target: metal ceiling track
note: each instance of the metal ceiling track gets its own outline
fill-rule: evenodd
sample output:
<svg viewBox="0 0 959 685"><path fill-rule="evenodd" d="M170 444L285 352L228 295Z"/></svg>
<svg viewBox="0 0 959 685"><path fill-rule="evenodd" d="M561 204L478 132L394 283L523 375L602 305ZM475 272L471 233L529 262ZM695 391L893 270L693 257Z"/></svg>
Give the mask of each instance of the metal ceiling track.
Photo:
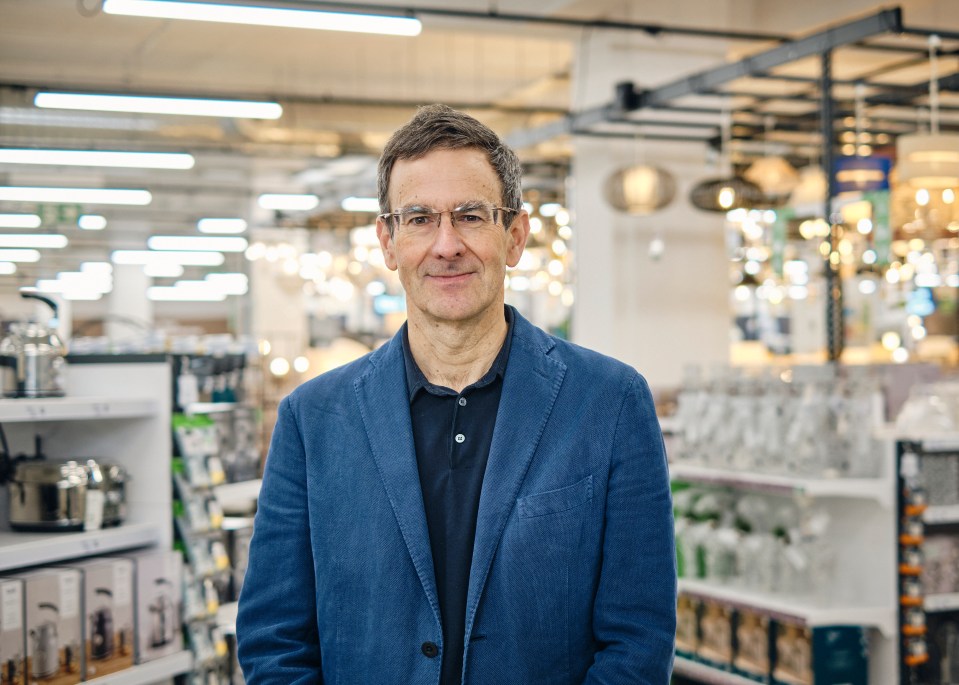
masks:
<svg viewBox="0 0 959 685"><path fill-rule="evenodd" d="M868 17L830 28L803 38L793 40L735 62L704 71L652 89L637 91L631 81L617 86L615 99L610 103L571 114L555 122L536 128L514 133L507 138L510 145L520 148L531 146L559 136L586 132L598 124L622 121L627 113L646 108L669 108L670 103L684 96L699 94L722 94L716 92L720 86L743 77L755 77L766 73L775 68L803 58L830 53L834 49L851 45L878 35L904 32L901 9L897 7L881 11Z"/></svg>

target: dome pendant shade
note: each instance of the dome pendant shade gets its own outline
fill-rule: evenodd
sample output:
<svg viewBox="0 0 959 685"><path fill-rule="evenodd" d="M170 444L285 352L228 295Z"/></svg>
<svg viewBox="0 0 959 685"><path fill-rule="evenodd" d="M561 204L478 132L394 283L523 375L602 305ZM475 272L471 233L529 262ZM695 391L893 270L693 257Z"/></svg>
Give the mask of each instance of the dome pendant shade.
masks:
<svg viewBox="0 0 959 685"><path fill-rule="evenodd" d="M608 203L617 210L635 215L643 215L650 214L666 206L673 200L676 190L675 178L669 172L657 167L645 165L638 165L617 170L609 177L604 185L604 194Z"/></svg>
<svg viewBox="0 0 959 685"><path fill-rule="evenodd" d="M916 188L946 188L959 186L959 134L947 133L902 134L897 140L897 169L899 182L908 182Z"/></svg>
<svg viewBox="0 0 959 685"><path fill-rule="evenodd" d="M774 197L789 195L797 185L799 181L799 175L795 168L781 156L770 156L757 159L744 173L745 179L759 186L766 195Z"/></svg>
<svg viewBox="0 0 959 685"><path fill-rule="evenodd" d="M733 209L744 208L749 209L761 206L768 202L762 191L756 184L738 177L708 179L701 182L694 187L690 193L690 202L696 207L705 211L725 213Z"/></svg>

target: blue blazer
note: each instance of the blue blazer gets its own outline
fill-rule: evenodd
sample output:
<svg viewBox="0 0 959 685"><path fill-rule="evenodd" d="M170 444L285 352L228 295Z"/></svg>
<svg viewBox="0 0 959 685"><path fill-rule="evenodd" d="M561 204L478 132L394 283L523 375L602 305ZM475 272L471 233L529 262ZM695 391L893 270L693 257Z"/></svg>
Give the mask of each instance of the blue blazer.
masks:
<svg viewBox="0 0 959 685"><path fill-rule="evenodd" d="M662 437L647 384L639 374L622 363L547 335L515 313L513 339L481 496L468 592L463 685L667 684L671 670L675 629L676 579L670 491ZM266 465L237 622L239 658L249 685L309 683L336 685L437 685L441 662L427 643L443 648L436 584L413 443L402 343L398 336L373 353L303 384L281 403Z"/></svg>

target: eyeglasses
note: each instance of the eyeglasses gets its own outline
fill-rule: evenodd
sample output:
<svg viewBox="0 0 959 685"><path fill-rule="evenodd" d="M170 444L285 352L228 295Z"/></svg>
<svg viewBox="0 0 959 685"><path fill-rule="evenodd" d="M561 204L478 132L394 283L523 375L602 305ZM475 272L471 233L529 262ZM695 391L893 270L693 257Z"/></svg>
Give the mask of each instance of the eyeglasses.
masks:
<svg viewBox="0 0 959 685"><path fill-rule="evenodd" d="M502 221L504 228L508 227L518 210L478 203L469 203L449 211L435 211L429 208L415 206L380 215L379 218L387 222L390 232L398 231L402 234L417 235L432 233L439 228L444 214L449 214L452 226L462 232L487 228Z"/></svg>

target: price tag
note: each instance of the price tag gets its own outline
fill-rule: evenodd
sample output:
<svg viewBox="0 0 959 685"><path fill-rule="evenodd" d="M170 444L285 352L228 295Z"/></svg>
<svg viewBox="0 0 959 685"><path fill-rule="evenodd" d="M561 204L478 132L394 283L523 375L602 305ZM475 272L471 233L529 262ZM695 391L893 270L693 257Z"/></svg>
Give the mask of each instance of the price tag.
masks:
<svg viewBox="0 0 959 685"><path fill-rule="evenodd" d="M2 623L3 630L18 630L22 627L23 609L23 604L22 589L19 581L3 583L0 596Z"/></svg>
<svg viewBox="0 0 959 685"><path fill-rule="evenodd" d="M84 530L99 530L102 526L105 497L103 491L99 490L87 490L86 497L86 505L84 521Z"/></svg>

